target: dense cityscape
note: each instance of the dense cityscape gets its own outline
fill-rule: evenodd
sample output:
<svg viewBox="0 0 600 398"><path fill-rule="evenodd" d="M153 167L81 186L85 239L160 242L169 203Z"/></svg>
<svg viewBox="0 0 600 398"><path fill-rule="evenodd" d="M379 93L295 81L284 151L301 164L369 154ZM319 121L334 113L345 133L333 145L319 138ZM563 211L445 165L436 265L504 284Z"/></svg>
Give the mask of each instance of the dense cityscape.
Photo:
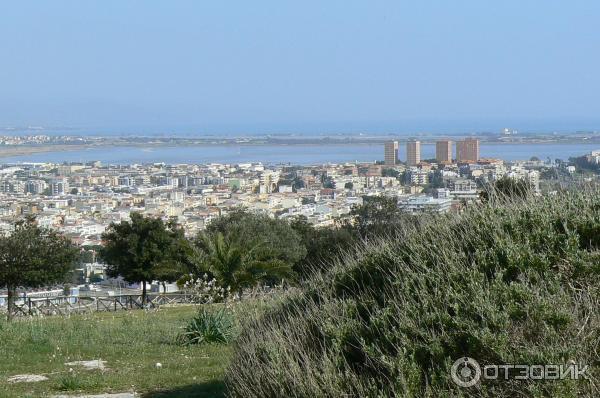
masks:
<svg viewBox="0 0 600 398"><path fill-rule="evenodd" d="M409 213L459 211L470 202L478 200L479 194L484 186L505 176L528 181L538 194L546 181L572 181L578 169L573 163L535 159L513 162L481 157L478 139L468 138L455 143L449 140L436 141L436 159L421 159L420 141L406 141L406 162L399 162L399 151L403 150L397 141L385 142L381 161L374 163L350 163L307 166L267 165L260 163L228 164L161 164L104 165L99 162L80 164L45 164L27 163L3 166L0 170L0 230L9 231L15 219L33 215L40 226L57 229L83 248L102 245L101 237L110 223L128 220L134 211L167 219L174 218L184 229L187 236L194 236L215 218L241 206L253 212L285 219L303 216L316 227L330 226L348 214L354 206L362 205L364 197L379 196L396 197L400 208ZM102 265L89 263L82 280L102 271ZM600 151L594 151L585 158L591 165L600 163ZM546 192L554 186L546 184Z"/></svg>

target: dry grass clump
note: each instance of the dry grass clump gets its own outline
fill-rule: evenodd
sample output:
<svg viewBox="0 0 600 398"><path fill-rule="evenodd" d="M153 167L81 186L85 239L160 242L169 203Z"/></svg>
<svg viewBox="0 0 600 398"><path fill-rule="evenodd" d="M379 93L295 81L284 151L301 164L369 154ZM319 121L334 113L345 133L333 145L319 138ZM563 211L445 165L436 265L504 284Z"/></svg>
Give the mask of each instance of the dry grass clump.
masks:
<svg viewBox="0 0 600 398"><path fill-rule="evenodd" d="M236 343L236 354L226 376L230 395L244 397L287 396L370 396L490 396L599 396L600 383L594 379L600 365L600 194L596 189L543 197L512 200L493 199L485 205L471 208L461 215L439 216L400 231L396 236L370 243L339 260L328 272L317 274L296 294L265 314L252 320ZM571 361L591 366L588 372L592 380L511 381L484 382L468 389L455 386L450 377L450 367L455 360L464 356L475 358L482 364L565 364Z"/></svg>

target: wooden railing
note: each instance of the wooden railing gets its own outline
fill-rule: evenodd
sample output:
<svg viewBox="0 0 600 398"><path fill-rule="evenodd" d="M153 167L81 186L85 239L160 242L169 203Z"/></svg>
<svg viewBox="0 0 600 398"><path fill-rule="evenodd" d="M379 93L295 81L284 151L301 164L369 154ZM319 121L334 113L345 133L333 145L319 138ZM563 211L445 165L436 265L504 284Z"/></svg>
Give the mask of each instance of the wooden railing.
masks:
<svg viewBox="0 0 600 398"><path fill-rule="evenodd" d="M199 304L200 300L198 296L194 294L182 293L166 293L164 294L147 294L145 303L143 303L141 294L129 295L103 296L60 296L45 298L36 298L34 297L22 298L15 302L13 316L40 316L63 315L97 312L104 312L139 309L151 309L166 305L189 304ZM2 309L4 312L7 310L5 305Z"/></svg>

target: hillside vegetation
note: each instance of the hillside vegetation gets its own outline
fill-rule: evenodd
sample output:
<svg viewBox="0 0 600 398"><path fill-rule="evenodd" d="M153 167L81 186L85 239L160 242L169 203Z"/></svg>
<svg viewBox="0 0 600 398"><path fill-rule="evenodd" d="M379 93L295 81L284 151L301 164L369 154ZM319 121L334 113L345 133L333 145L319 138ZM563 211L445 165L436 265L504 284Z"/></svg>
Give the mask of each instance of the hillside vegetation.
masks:
<svg viewBox="0 0 600 398"><path fill-rule="evenodd" d="M584 192L569 192L550 197L507 200L492 197L486 205L472 207L460 215L439 216L409 225L390 236L370 242L354 252L349 252L327 272L317 274L303 284L302 289L274 309L252 320L236 343L235 355L227 375L228 390L235 397L288 396L307 397L338 396L361 397L388 396L492 396L599 396L600 383L594 380L508 381L485 381L471 388L458 387L451 381L450 368L455 360L466 355L483 364L565 364L571 361L589 366L588 375L597 377L600 361L600 191L588 190Z"/></svg>

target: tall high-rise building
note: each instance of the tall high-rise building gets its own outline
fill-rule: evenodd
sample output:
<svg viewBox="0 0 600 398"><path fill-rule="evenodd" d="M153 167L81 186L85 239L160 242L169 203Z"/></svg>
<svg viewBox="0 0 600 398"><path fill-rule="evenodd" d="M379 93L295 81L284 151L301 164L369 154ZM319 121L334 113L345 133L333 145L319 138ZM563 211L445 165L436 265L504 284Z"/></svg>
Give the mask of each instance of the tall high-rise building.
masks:
<svg viewBox="0 0 600 398"><path fill-rule="evenodd" d="M408 141L407 144L407 164L410 166L414 166L419 164L421 159L420 156L421 156L420 145L420 141Z"/></svg>
<svg viewBox="0 0 600 398"><path fill-rule="evenodd" d="M452 141L448 140L441 140L436 142L436 158L437 162L452 162Z"/></svg>
<svg viewBox="0 0 600 398"><path fill-rule="evenodd" d="M398 160L398 142L396 141L387 141L384 145L384 159L385 165L393 165L397 164Z"/></svg>
<svg viewBox="0 0 600 398"><path fill-rule="evenodd" d="M474 139L468 138L464 140L457 142L457 162L464 163L474 163L479 161L480 151L480 143L479 139Z"/></svg>

